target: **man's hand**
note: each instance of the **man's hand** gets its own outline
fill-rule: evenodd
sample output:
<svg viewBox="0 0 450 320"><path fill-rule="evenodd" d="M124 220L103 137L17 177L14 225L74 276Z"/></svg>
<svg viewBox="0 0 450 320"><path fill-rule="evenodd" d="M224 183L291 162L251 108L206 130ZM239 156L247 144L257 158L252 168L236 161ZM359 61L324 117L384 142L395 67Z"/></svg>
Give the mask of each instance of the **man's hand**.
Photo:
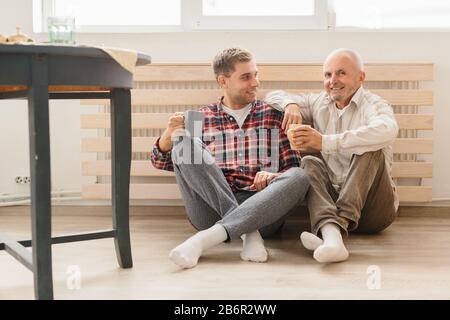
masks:
<svg viewBox="0 0 450 320"><path fill-rule="evenodd" d="M305 125L292 129L291 137L291 143L294 149L307 152L318 152L322 150L322 135L315 129Z"/></svg>
<svg viewBox="0 0 450 320"><path fill-rule="evenodd" d="M183 130L184 133L184 113L182 112L177 112L170 116L167 129L163 132L159 141L159 147L161 152L167 152L171 150L172 148L172 135L177 135L177 131Z"/></svg>
<svg viewBox="0 0 450 320"><path fill-rule="evenodd" d="M274 178L280 175L280 173L272 173L264 171L260 171L259 173L258 171L254 179L253 185L257 191L260 191L267 187Z"/></svg>
<svg viewBox="0 0 450 320"><path fill-rule="evenodd" d="M289 129L289 125L292 124L301 124L302 122L302 118L300 113L299 106L296 104L289 104L285 107L284 114L282 125L282 130L286 131Z"/></svg>

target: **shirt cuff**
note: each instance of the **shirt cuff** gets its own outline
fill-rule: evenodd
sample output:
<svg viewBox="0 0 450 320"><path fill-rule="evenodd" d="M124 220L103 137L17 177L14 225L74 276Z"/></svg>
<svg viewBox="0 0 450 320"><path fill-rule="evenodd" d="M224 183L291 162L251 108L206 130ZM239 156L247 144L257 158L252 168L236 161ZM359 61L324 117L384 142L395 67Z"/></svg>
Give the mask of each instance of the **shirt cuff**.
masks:
<svg viewBox="0 0 450 320"><path fill-rule="evenodd" d="M298 103L297 103L293 100L288 99L283 101L283 106L282 104L283 112L287 106L287 105L292 104L297 104L298 106ZM299 107L300 109L300 106Z"/></svg>
<svg viewBox="0 0 450 320"><path fill-rule="evenodd" d="M339 135L335 134L330 134L332 135L322 135L322 152L325 153L337 153L338 151L338 143Z"/></svg>
<svg viewBox="0 0 450 320"><path fill-rule="evenodd" d="M158 137L153 147L153 154L156 159L160 160L164 160L170 158L170 155L171 151L163 152L160 149L159 143L160 139L160 137Z"/></svg>

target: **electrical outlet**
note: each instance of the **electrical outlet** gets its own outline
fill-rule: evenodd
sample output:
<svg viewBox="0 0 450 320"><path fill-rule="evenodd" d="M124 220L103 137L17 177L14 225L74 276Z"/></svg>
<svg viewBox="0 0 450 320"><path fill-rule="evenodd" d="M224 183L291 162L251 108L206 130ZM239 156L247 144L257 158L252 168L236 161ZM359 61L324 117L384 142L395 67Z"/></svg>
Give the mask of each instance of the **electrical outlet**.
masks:
<svg viewBox="0 0 450 320"><path fill-rule="evenodd" d="M28 176L16 176L15 179L14 178L16 184L30 184L31 180L32 179Z"/></svg>

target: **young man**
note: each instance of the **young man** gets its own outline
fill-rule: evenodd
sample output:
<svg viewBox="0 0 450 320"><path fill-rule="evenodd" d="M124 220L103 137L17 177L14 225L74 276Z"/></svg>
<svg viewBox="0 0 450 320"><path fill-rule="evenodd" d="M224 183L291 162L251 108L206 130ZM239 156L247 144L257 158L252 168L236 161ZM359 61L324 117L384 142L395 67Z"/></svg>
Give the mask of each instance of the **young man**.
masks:
<svg viewBox="0 0 450 320"><path fill-rule="evenodd" d="M365 78L362 61L359 54L349 49L338 49L329 54L323 65L324 85L325 91L318 94L307 94L299 96L291 96L282 91L270 92L266 99L274 108L285 111L283 129L293 123L309 122L314 127L302 126L292 130L290 136L295 149L320 152L321 157L308 156L302 157L301 164L310 177L311 187L307 196L308 208L310 213L312 234L304 231L301 235L302 244L307 248L314 251L314 258L320 262L336 262L346 260L349 255L342 238L341 232L355 231L365 233L376 233L388 227L395 219L398 206L398 199L393 181L390 174L392 162L392 144L398 133L398 127L391 107L386 101L361 87ZM320 231L323 239L317 237Z"/></svg>
<svg viewBox="0 0 450 320"><path fill-rule="evenodd" d="M257 67L251 52L238 48L230 48L218 53L213 62L214 71L218 84L223 90L223 95L217 102L200 109L204 116L204 125L201 139L185 133L181 141L174 137L174 132L185 129L185 118L183 113L175 113L169 120L168 127L154 145L152 162L157 169L174 170L185 203L187 215L193 226L200 231L172 250L169 256L173 262L184 268L193 268L205 250L226 241L240 237L244 240L241 257L244 261L265 262L268 257L261 235L269 235L280 229L289 210L303 200L309 186L308 176L299 167L297 153L291 150L286 135L280 130L283 114L255 98L259 84Z"/></svg>

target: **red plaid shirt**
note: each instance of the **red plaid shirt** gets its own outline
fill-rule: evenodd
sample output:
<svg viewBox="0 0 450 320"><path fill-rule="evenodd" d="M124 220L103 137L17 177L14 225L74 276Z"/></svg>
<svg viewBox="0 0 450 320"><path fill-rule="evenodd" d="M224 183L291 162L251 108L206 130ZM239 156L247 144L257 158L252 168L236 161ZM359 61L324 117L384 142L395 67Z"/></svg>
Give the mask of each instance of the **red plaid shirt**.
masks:
<svg viewBox="0 0 450 320"><path fill-rule="evenodd" d="M207 150L214 156L216 163L223 173L233 192L242 191L257 191L252 184L258 171L283 172L292 167L298 167L300 162L300 153L290 150L290 145L286 135L281 129L283 114L262 101L257 100L252 105L249 113L241 129L235 119L224 111L220 100L200 109L205 115L205 119L202 140ZM173 165L170 152L161 152L159 148L159 137L154 145L151 159L155 168L163 170L173 171Z"/></svg>

